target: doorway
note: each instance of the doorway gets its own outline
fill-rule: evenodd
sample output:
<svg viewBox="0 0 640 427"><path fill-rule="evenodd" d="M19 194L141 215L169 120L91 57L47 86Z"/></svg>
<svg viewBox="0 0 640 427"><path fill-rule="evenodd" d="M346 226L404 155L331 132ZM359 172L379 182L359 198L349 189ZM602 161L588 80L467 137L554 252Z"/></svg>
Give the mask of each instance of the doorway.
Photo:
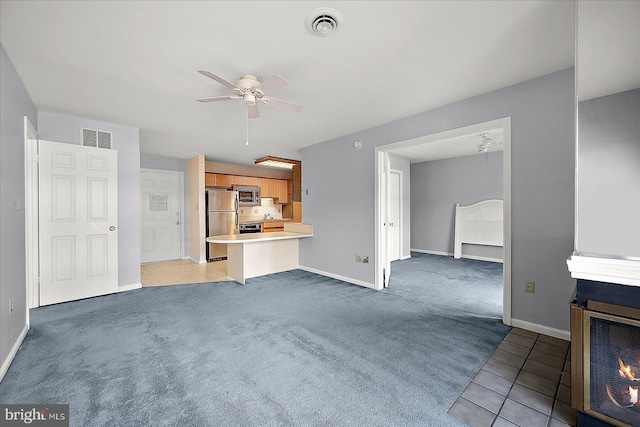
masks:
<svg viewBox="0 0 640 427"><path fill-rule="evenodd" d="M391 170L389 166L389 153L415 159L424 150L430 150L430 145L439 146L435 142L462 139L469 135L480 135L490 129L499 129L503 136L502 148L503 154L503 198L504 202L503 221L504 225L503 270L503 323L511 325L511 167L511 136L510 117L504 118L441 132L382 146L376 147L375 152L375 250L375 289L381 290L388 285L391 274L390 233L389 221L390 215L390 203ZM475 146L475 151L470 154L478 154L480 147ZM445 152L453 147L444 147ZM447 158L446 154L440 153L443 157L438 158Z"/></svg>
<svg viewBox="0 0 640 427"><path fill-rule="evenodd" d="M184 172L178 171L147 169L141 169L140 179L141 215L141 263L157 262L182 259L184 252L183 242L184 236L183 214L184 208Z"/></svg>

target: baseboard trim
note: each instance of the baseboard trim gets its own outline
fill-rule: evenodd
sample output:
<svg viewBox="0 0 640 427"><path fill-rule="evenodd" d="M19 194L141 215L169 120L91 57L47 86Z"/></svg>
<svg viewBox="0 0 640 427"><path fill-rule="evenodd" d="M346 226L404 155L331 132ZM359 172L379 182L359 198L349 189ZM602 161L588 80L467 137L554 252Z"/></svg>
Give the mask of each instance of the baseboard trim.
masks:
<svg viewBox="0 0 640 427"><path fill-rule="evenodd" d="M511 326L550 336L568 341L570 341L570 332L530 322L518 319L512 318L511 321Z"/></svg>
<svg viewBox="0 0 640 427"><path fill-rule="evenodd" d="M467 255L463 254L461 258L477 260L486 261L490 262L503 263L503 259L471 255ZM411 251L421 253L453 257L454 254L446 252L417 249L412 248Z"/></svg>
<svg viewBox="0 0 640 427"><path fill-rule="evenodd" d="M313 273L339 280L349 283L357 285L368 288L375 289L375 285L372 283L370 283L356 279L351 278L320 270L304 266L298 266L299 269Z"/></svg>
<svg viewBox="0 0 640 427"><path fill-rule="evenodd" d="M136 283L128 285L118 287L118 292L123 292L142 288L142 284L140 283Z"/></svg>
<svg viewBox="0 0 640 427"><path fill-rule="evenodd" d="M401 260L404 260L412 258L411 257L410 253L409 255L403 256L399 259Z"/></svg>
<svg viewBox="0 0 640 427"><path fill-rule="evenodd" d="M207 262L208 261L199 259L191 257L190 257L187 259L189 259L194 262L198 264L206 264Z"/></svg>
<svg viewBox="0 0 640 427"><path fill-rule="evenodd" d="M7 357L2 363L0 367L0 382L2 381L21 345L29 329L29 325L25 324L23 328L16 341L12 347Z"/></svg>

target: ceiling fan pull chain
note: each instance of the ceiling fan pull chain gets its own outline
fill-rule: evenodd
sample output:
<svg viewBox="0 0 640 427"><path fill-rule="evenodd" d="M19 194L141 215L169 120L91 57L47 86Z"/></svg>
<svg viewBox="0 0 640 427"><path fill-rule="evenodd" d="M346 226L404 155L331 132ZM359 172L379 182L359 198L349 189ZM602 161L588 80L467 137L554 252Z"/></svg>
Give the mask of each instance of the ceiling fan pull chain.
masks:
<svg viewBox="0 0 640 427"><path fill-rule="evenodd" d="M249 146L249 119L248 114L245 114L246 120L246 143L245 145Z"/></svg>

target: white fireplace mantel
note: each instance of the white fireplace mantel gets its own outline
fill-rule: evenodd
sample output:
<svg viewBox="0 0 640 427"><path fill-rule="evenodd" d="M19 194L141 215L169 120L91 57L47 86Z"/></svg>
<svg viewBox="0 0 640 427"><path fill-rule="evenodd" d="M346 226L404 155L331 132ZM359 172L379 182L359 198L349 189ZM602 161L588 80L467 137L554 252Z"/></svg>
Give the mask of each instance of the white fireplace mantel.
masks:
<svg viewBox="0 0 640 427"><path fill-rule="evenodd" d="M640 259L636 258L632 258L612 257L575 252L567 261L568 268L571 273L572 278L626 285L640 287Z"/></svg>

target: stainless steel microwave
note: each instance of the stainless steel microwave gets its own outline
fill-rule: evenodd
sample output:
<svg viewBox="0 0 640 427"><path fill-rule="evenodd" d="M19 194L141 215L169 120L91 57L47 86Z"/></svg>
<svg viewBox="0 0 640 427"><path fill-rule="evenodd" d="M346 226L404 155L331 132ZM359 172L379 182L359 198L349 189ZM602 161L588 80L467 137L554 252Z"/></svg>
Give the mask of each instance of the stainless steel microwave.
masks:
<svg viewBox="0 0 640 427"><path fill-rule="evenodd" d="M239 206L259 206L261 203L260 191L260 187L254 186L234 186L233 190L238 192L238 196Z"/></svg>

